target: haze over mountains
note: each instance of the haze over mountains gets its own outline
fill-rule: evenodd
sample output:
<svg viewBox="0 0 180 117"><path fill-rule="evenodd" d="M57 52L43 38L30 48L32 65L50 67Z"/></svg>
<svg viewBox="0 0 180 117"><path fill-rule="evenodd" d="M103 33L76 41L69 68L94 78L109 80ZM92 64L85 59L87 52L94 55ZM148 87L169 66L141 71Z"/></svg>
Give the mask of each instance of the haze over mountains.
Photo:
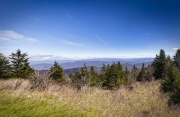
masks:
<svg viewBox="0 0 180 117"><path fill-rule="evenodd" d="M108 64L117 63L119 60L125 69L126 65L130 71L132 69L135 64L137 68L141 68L143 63L147 66L152 63L152 62L154 58L129 58L119 59L107 58L103 58L101 59L91 59L75 60L57 60L57 61L63 68L68 74L73 72L70 71L78 71L79 69L80 68L84 66L84 64L85 62L87 67L94 66L96 71L99 72L103 64L108 65ZM53 65L54 61L30 61L30 63L31 67L37 70L49 70Z"/></svg>

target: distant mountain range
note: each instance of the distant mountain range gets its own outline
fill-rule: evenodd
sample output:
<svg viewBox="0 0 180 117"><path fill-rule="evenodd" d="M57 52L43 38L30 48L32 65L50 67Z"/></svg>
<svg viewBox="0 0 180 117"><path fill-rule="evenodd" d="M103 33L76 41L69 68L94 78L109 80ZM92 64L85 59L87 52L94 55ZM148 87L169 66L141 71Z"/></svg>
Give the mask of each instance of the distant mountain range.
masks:
<svg viewBox="0 0 180 117"><path fill-rule="evenodd" d="M63 68L66 74L74 73L80 70L80 68L84 66L84 63L86 63L86 66L90 68L90 66L92 66L94 67L96 72L100 72L101 68L104 65L102 64L109 65L107 64L111 65L113 63L118 63L116 62L120 61L124 69L127 66L130 71L132 69L135 64L137 68L141 68L143 63L147 66L153 62L154 58L139 58L123 59L109 59L105 58L107 59L93 59L79 60L75 61L75 60L57 61ZM30 61L30 63L31 67L37 70L49 70L53 65L54 61Z"/></svg>
<svg viewBox="0 0 180 117"><path fill-rule="evenodd" d="M104 62L116 62L120 61L122 63L129 63L133 64L152 61L155 59L153 58L95 58L93 59L89 59L73 60L55 60L60 64L65 63L80 62L95 62L99 61ZM32 65L37 64L42 64L40 63L47 64L53 64L54 62L54 60L44 60L42 61L30 61L31 66Z"/></svg>

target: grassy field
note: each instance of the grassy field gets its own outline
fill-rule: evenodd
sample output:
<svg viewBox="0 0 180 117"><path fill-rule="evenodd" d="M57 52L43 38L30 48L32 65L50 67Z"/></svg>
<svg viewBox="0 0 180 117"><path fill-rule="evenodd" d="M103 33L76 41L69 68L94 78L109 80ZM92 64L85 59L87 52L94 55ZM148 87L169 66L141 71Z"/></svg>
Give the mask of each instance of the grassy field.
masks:
<svg viewBox="0 0 180 117"><path fill-rule="evenodd" d="M30 90L30 85L29 81L25 80L12 79L10 80L0 81L0 117L42 117L40 116L47 117L99 117L103 116L108 117L176 117L180 116L180 110L178 106L174 106L168 107L167 103L168 97L165 95L159 92L159 85L158 81L153 81L149 83L137 83L133 84L133 90L129 90L127 87L123 86L118 90L114 91L103 90L99 88L93 88L83 87L80 92L68 86L49 85L46 90L42 91L34 90Z"/></svg>

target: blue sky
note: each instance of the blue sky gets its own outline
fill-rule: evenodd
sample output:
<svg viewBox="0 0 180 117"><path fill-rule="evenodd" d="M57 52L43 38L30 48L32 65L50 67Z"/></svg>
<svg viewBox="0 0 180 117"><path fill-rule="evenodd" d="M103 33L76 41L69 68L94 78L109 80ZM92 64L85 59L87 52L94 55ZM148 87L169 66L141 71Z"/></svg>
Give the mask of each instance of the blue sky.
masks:
<svg viewBox="0 0 180 117"><path fill-rule="evenodd" d="M109 58L134 58L155 57L161 48L165 50L167 55L168 54L172 56L175 54L177 48L180 48L180 1L176 0L101 0L73 0L69 1L59 0L0 0L0 53L9 54L16 51L19 47L23 52L27 52L31 60L45 60L49 59L53 60L64 59L100 58L106 57Z"/></svg>

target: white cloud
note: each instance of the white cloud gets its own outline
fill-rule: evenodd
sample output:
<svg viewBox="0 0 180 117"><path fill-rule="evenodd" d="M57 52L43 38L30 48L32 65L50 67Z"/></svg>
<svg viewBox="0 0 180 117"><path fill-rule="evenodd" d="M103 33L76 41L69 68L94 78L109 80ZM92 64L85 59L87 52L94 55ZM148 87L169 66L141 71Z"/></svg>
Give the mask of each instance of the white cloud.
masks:
<svg viewBox="0 0 180 117"><path fill-rule="evenodd" d="M53 55L42 55L36 54L32 54L28 56L31 60L41 60L48 59L53 57Z"/></svg>
<svg viewBox="0 0 180 117"><path fill-rule="evenodd" d="M61 40L62 42L69 45L80 46L85 46L83 44L70 41L65 40Z"/></svg>
<svg viewBox="0 0 180 117"><path fill-rule="evenodd" d="M28 55L28 56L31 61L35 60L33 61L35 61L39 60L37 61L41 60L39 61L44 60L62 60L73 59L71 58L61 56L49 55L45 55L35 54L32 54Z"/></svg>
<svg viewBox="0 0 180 117"><path fill-rule="evenodd" d="M30 41L36 42L40 42L36 39L27 37L26 39Z"/></svg>
<svg viewBox="0 0 180 117"><path fill-rule="evenodd" d="M40 21L40 19L32 16L27 16L30 18L37 21Z"/></svg>
<svg viewBox="0 0 180 117"><path fill-rule="evenodd" d="M173 50L178 50L180 48L173 48Z"/></svg>
<svg viewBox="0 0 180 117"><path fill-rule="evenodd" d="M27 37L23 35L17 33L11 30L0 30L0 41L15 41L15 42L23 40L28 41L34 42L38 42L38 40L30 37Z"/></svg>
<svg viewBox="0 0 180 117"><path fill-rule="evenodd" d="M109 46L106 42L96 35L96 39L97 38L105 45Z"/></svg>
<svg viewBox="0 0 180 117"><path fill-rule="evenodd" d="M9 39L4 37L0 37L0 40L3 41L12 41Z"/></svg>

